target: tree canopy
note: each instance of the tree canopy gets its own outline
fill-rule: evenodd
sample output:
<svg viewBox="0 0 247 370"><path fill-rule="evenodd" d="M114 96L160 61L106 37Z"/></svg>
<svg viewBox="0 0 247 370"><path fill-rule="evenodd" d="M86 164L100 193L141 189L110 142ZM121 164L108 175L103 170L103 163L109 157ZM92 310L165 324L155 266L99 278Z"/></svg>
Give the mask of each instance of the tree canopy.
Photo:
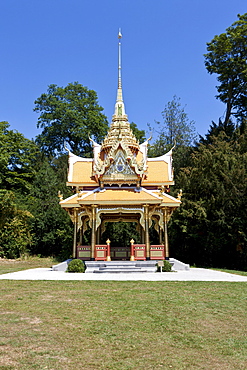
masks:
<svg viewBox="0 0 247 370"><path fill-rule="evenodd" d="M32 236L30 226L30 220L32 219L32 215L29 211L25 210L19 209L16 203L17 200L14 193L5 189L0 189L0 257L9 258L17 258L21 255L28 251L29 248L32 243Z"/></svg>
<svg viewBox="0 0 247 370"><path fill-rule="evenodd" d="M221 132L219 135L212 137L211 143L201 144L192 152L190 165L180 169L175 186L183 189L182 205L172 220L171 231L173 240L171 245L178 247L177 253L181 259L187 260L186 254L190 258L190 262L198 265L246 269L247 257L247 215L246 211L247 207L246 188L247 160L246 153L241 150L242 135L231 138L226 136L225 132Z"/></svg>
<svg viewBox="0 0 247 370"><path fill-rule="evenodd" d="M130 125L131 130L132 130L134 135L135 135L136 138L139 142L140 143L144 142L146 139L145 134L145 130L139 130L137 126L134 122L131 122Z"/></svg>
<svg viewBox="0 0 247 370"><path fill-rule="evenodd" d="M26 138L19 132L9 129L9 122L0 122L0 142L1 146L0 157L0 183L1 187L9 190L13 189L28 192L30 191L31 183L35 173L35 169L38 164L39 152L37 145L32 141Z"/></svg>
<svg viewBox="0 0 247 370"><path fill-rule="evenodd" d="M85 87L77 82L70 83L65 87L59 87L55 84L49 85L48 89L46 94L42 94L35 102L35 106L34 111L40 113L37 126L43 129L36 139L37 143L45 153L55 155L64 151L64 142L66 141L74 154L86 157L91 155L92 149L90 143L89 136L93 136L96 141L100 142L106 134L108 126L106 116L102 113L103 107L99 106L96 92Z"/></svg>
<svg viewBox="0 0 247 370"><path fill-rule="evenodd" d="M162 155L169 150L175 145L178 147L184 147L192 145L196 137L194 121L189 120L188 115L185 111L185 107L182 107L181 101L182 100L175 95L172 100L168 102L162 112L163 122L157 122L158 126L158 137L152 146L150 150L150 156L157 156Z"/></svg>
<svg viewBox="0 0 247 370"><path fill-rule="evenodd" d="M216 73L219 84L217 88L218 93L217 98L226 104L226 111L224 123L228 123L231 118L236 117L238 121L246 120L247 106L247 13L238 16L238 20L235 22L223 33L214 37L211 42L207 43L207 49L208 53L205 54L205 66L210 74Z"/></svg>

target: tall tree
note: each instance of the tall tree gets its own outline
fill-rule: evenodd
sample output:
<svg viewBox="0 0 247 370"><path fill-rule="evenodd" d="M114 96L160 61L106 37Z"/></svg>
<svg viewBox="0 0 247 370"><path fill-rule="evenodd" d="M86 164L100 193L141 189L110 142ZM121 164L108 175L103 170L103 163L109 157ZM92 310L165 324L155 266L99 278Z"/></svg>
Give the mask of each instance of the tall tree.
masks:
<svg viewBox="0 0 247 370"><path fill-rule="evenodd" d="M10 130L8 122L0 122L0 142L1 146L0 157L0 186L5 189L19 191L23 193L28 193L31 187L31 183L34 177L39 157L40 157L37 145L32 141L26 138L20 133L18 131Z"/></svg>
<svg viewBox="0 0 247 370"><path fill-rule="evenodd" d="M207 54L205 54L205 64L207 69L210 74L216 73L218 75L217 79L219 83L217 87L218 94L216 97L226 104L226 112L224 121L224 125L228 123L232 116L235 116L240 123L245 118L247 111L247 41L247 13L238 16L239 19L226 29L226 32L215 36L211 42L207 43Z"/></svg>
<svg viewBox="0 0 247 370"><path fill-rule="evenodd" d="M154 143L149 149L149 156L152 157L160 156L167 152L175 145L173 160L173 164L175 176L176 176L180 168L188 166L190 161L190 153L191 153L193 144L197 137L195 130L195 125L194 121L189 120L188 114L185 112L185 108L181 104L180 98L174 96L172 101L168 102L162 113L163 118L163 122L159 123L158 136Z"/></svg>
<svg viewBox="0 0 247 370"><path fill-rule="evenodd" d="M177 147L187 147L192 145L196 138L194 122L189 120L188 115L185 111L185 106L183 108L180 100L182 100L175 95L171 101L167 103L167 104L162 112L163 122L157 122L159 127L157 131L158 133L158 137L150 150L150 154L156 156L161 155L172 148L176 144Z"/></svg>
<svg viewBox="0 0 247 370"><path fill-rule="evenodd" d="M61 183L60 160L57 166L53 168L46 158L39 171L38 171L34 180L33 185L29 199L29 208L34 217L32 221L33 241L31 252L35 254L40 254L46 256L54 255L66 258L71 254L72 248L72 237L73 233L72 224L68 215L59 205L58 190L62 191L65 196L71 195L70 190L66 189L65 182Z"/></svg>
<svg viewBox="0 0 247 370"><path fill-rule="evenodd" d="M29 250L32 240L31 230L30 225L30 221L33 217L29 211L19 209L16 203L15 194L11 191L4 189L0 189L0 257L9 258L17 258Z"/></svg>
<svg viewBox="0 0 247 370"><path fill-rule="evenodd" d="M229 140L233 139L234 136L236 132L235 124L231 121L226 122L222 122L220 118L218 124L214 122L211 124L207 134L205 135L205 139L204 137L200 135L200 143L205 144L212 144L214 140L215 137L219 135L223 132L225 133L225 139L229 141Z"/></svg>
<svg viewBox="0 0 247 370"><path fill-rule="evenodd" d="M92 151L90 143L89 136L93 136L96 141L100 142L106 134L108 126L106 116L102 113L103 107L99 106L96 92L85 87L77 82L74 83L70 83L65 87L59 87L54 84L50 85L46 94L42 94L35 102L35 106L34 111L40 113L37 126L44 130L37 136L36 141L45 153L55 155L64 151L64 141L66 141L74 154L89 157Z"/></svg>
<svg viewBox="0 0 247 370"><path fill-rule="evenodd" d="M246 184L247 160L246 154L241 151L241 138L236 139L226 138L226 134L222 131L219 135L211 138L211 143L201 144L193 151L191 166L180 170L175 184L183 189L182 205L174 215L170 226L171 236L171 243L178 258L203 266L223 267L245 269L247 268L247 212L247 188Z"/></svg>

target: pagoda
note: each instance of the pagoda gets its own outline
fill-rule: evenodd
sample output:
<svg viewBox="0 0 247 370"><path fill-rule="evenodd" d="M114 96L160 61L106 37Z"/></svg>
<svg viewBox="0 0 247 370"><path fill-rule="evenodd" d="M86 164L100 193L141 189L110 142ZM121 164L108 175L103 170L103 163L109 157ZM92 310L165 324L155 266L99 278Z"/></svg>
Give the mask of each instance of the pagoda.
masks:
<svg viewBox="0 0 247 370"><path fill-rule="evenodd" d="M169 251L167 231L167 224L173 212L181 203L180 197L176 198L169 195L169 187L174 184L172 162L172 150L159 157L149 159L147 153L149 139L140 145L130 127L123 100L121 70L121 35L119 31L118 40L118 84L116 104L110 127L107 135L100 145L90 138L93 148L93 158L85 158L77 156L69 151L69 164L67 185L75 189L75 194L66 199L60 198L60 204L68 213L74 225L73 258L79 258L83 260L111 261L115 259L130 260L154 260L169 259ZM136 244L133 239L124 247L111 247L110 240L101 240L107 222L119 222L135 222L140 230L140 244ZM155 245L150 245L150 229L153 224L160 242ZM83 236L87 228L91 228L91 245L83 245Z"/></svg>

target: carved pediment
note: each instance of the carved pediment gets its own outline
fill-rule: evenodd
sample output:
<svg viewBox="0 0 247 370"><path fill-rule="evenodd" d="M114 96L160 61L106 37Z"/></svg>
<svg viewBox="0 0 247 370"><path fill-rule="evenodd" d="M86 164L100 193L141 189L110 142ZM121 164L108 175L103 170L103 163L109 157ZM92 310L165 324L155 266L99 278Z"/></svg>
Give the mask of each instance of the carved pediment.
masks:
<svg viewBox="0 0 247 370"><path fill-rule="evenodd" d="M119 182L123 183L126 182L130 184L133 183L137 183L138 179L138 175L136 174L134 170L129 163L129 159L126 154L122 149L119 149L116 154L112 157L111 158L111 162L109 166L102 177L102 181L105 183L110 183L108 184Z"/></svg>

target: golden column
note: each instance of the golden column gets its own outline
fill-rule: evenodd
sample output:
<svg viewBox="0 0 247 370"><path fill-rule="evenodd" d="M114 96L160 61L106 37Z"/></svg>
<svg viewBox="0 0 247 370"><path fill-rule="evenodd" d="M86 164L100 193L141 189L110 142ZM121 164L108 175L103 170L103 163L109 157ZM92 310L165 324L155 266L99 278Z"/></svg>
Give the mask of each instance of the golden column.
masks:
<svg viewBox="0 0 247 370"><path fill-rule="evenodd" d="M76 208L74 208L73 220L74 224L74 231L73 246L73 250L72 257L75 258L76 258L76 254L77 240L77 228L78 218L78 214Z"/></svg>
<svg viewBox="0 0 247 370"><path fill-rule="evenodd" d="M135 259L134 245L134 241L133 237L130 241L131 246L130 261L134 261Z"/></svg>
<svg viewBox="0 0 247 370"><path fill-rule="evenodd" d="M97 205L93 205L91 206L92 210L92 226L91 243L91 260L94 260L95 258L95 253L96 235L96 211Z"/></svg>
<svg viewBox="0 0 247 370"><path fill-rule="evenodd" d="M161 227L159 225L159 243L162 244L163 244L163 240L162 231Z"/></svg>
<svg viewBox="0 0 247 370"><path fill-rule="evenodd" d="M165 259L169 260L169 252L168 235L167 226L169 219L169 214L167 208L168 207L166 207L162 209L163 213L164 227L164 237L165 253Z"/></svg>
<svg viewBox="0 0 247 370"><path fill-rule="evenodd" d="M145 236L146 254L146 259L149 260L150 260L150 249L149 232L149 205L147 204L144 205L145 223Z"/></svg>

